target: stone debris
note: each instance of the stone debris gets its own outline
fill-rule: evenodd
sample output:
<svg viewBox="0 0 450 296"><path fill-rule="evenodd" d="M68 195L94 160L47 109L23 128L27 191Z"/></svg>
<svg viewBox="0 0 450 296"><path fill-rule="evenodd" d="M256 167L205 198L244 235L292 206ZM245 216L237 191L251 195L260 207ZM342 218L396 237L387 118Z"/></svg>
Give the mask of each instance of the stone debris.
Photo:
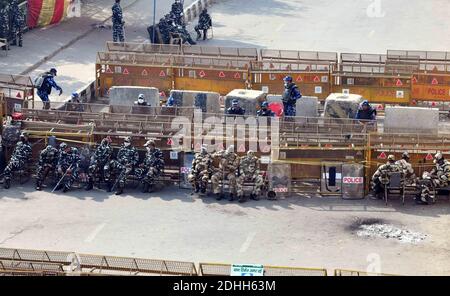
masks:
<svg viewBox="0 0 450 296"><path fill-rule="evenodd" d="M426 237L426 235L417 232L413 232L406 229L402 229L392 225L386 224L372 224L368 225L364 224L359 226L358 230L356 232L357 236L366 237L378 237L390 239L395 239L401 242L414 244L423 241Z"/></svg>

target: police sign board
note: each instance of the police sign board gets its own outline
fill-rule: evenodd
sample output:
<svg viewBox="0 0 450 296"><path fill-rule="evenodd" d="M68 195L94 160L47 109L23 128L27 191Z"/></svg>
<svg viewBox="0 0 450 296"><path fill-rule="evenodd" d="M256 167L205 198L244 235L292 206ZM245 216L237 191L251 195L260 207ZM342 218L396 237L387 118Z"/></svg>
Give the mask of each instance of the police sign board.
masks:
<svg viewBox="0 0 450 296"><path fill-rule="evenodd" d="M343 179L343 183L346 184L362 184L363 182L363 177L344 177Z"/></svg>
<svg viewBox="0 0 450 296"><path fill-rule="evenodd" d="M231 266L231 270L230 275L233 276L263 276L264 274L264 270L263 265L259 265L241 264L234 264Z"/></svg>

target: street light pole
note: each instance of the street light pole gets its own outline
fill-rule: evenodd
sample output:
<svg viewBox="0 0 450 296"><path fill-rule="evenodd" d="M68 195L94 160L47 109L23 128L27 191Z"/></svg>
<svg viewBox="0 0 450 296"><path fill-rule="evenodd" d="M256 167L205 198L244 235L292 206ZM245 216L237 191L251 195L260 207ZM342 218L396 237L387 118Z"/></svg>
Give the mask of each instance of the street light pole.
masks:
<svg viewBox="0 0 450 296"><path fill-rule="evenodd" d="M156 24L156 0L153 0L153 20L152 37L152 43L155 43Z"/></svg>

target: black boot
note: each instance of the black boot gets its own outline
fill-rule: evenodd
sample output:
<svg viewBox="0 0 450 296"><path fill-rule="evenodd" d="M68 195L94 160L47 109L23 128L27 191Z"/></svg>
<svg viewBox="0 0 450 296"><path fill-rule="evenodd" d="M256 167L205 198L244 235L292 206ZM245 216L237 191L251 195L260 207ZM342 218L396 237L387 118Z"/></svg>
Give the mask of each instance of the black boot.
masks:
<svg viewBox="0 0 450 296"><path fill-rule="evenodd" d="M230 202L234 201L234 194L230 194L229 199Z"/></svg>
<svg viewBox="0 0 450 296"><path fill-rule="evenodd" d="M246 197L244 196L246 195L241 195L239 198L238 202L241 203L243 203L247 201Z"/></svg>
<svg viewBox="0 0 450 296"><path fill-rule="evenodd" d="M256 201L260 200L259 199L258 195L257 195L253 193L250 195L250 197L251 199Z"/></svg>
<svg viewBox="0 0 450 296"><path fill-rule="evenodd" d="M142 193L147 193L149 190L149 184L147 183L145 183L143 184Z"/></svg>
<svg viewBox="0 0 450 296"><path fill-rule="evenodd" d="M201 190L199 191L203 194L206 194L206 187L205 186L201 186Z"/></svg>
<svg viewBox="0 0 450 296"><path fill-rule="evenodd" d="M112 190L113 185L112 184L111 182L107 181L106 184L106 190L107 192L111 192Z"/></svg>
<svg viewBox="0 0 450 296"><path fill-rule="evenodd" d="M5 178L4 183L4 189L9 189L11 184L11 179L9 178Z"/></svg>
<svg viewBox="0 0 450 296"><path fill-rule="evenodd" d="M200 191L200 186L197 184L195 184L195 188L194 192L197 193Z"/></svg>
<svg viewBox="0 0 450 296"><path fill-rule="evenodd" d="M118 187L118 188L115 193L115 195L121 195L123 192L123 188L122 187Z"/></svg>
<svg viewBox="0 0 450 296"><path fill-rule="evenodd" d="M39 191L43 190L42 189L42 186L40 181L38 181L37 180L35 189Z"/></svg>
<svg viewBox="0 0 450 296"><path fill-rule="evenodd" d="M219 193L217 193L216 196L216 200L221 201L219 200L223 199L223 194Z"/></svg>
<svg viewBox="0 0 450 296"><path fill-rule="evenodd" d="M92 180L89 180L88 183L85 188L86 191L89 191L93 189L93 186L94 184Z"/></svg>
<svg viewBox="0 0 450 296"><path fill-rule="evenodd" d="M65 193L69 191L70 190L70 186L68 185L64 185L63 189L63 193Z"/></svg>

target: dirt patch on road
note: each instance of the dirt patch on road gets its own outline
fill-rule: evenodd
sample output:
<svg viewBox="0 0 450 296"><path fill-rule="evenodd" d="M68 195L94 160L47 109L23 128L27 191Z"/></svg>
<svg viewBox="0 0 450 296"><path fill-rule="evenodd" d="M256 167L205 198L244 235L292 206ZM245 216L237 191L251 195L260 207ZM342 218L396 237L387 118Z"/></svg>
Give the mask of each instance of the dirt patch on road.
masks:
<svg viewBox="0 0 450 296"><path fill-rule="evenodd" d="M385 221L385 220L374 218L370 218L366 219L362 218L357 218L350 224L349 228L352 232L354 234L359 237L376 238L389 239L396 240L402 243L416 244L424 241L427 237L427 235L418 232L412 231L404 227L400 227L395 225L395 223Z"/></svg>

